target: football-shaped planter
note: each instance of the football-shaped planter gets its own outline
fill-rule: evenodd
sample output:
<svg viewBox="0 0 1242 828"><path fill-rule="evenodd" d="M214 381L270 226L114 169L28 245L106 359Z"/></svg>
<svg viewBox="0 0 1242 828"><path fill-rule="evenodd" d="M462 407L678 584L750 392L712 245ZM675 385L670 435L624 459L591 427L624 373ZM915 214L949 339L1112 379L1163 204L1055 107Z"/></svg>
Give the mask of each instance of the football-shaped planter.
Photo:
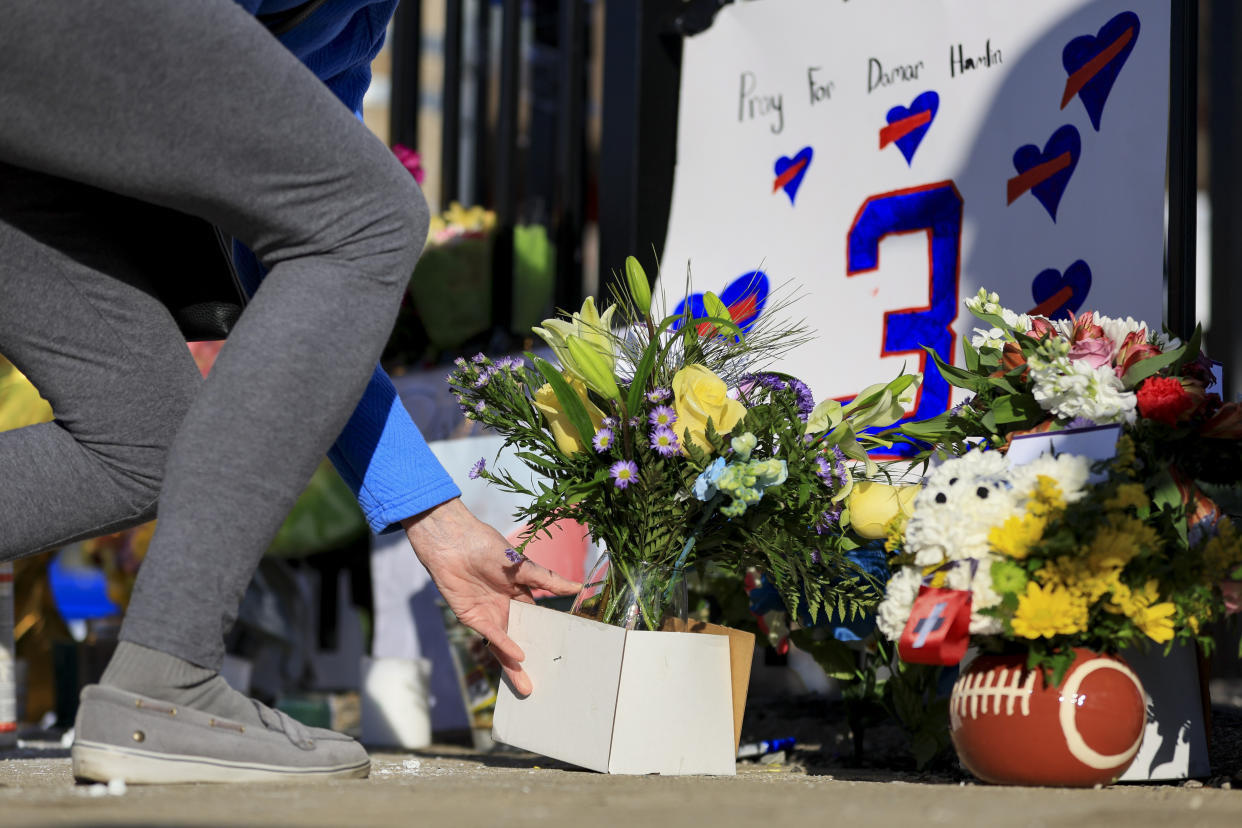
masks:
<svg viewBox="0 0 1242 828"><path fill-rule="evenodd" d="M1123 660L1075 648L1076 658L1059 687L1048 687L1040 670L1025 670L1026 655L984 655L975 660L954 685L950 703L952 740L963 765L981 780L997 784L1084 787L1113 783L1133 761L1143 737L1146 718L1145 695L1139 680Z"/></svg>

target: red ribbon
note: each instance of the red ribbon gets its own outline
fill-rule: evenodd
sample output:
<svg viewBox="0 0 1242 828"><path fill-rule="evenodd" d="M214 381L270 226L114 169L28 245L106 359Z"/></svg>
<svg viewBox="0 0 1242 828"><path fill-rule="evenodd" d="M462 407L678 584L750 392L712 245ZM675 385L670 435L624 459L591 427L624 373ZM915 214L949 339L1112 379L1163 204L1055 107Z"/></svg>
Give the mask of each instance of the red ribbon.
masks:
<svg viewBox="0 0 1242 828"><path fill-rule="evenodd" d="M969 628L971 613L971 592L963 590L954 590L921 586L898 645L901 658L908 663L940 665L956 665L963 659L969 640Z"/></svg>

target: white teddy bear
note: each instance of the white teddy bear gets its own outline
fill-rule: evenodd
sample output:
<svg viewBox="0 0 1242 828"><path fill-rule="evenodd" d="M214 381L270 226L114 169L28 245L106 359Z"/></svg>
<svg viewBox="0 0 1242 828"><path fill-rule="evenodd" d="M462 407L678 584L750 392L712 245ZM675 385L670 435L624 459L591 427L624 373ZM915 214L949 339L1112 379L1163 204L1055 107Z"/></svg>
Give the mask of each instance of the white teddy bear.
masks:
<svg viewBox="0 0 1242 828"><path fill-rule="evenodd" d="M1054 479L1067 503L1081 498L1090 470L1087 459L1075 455L1045 456L1020 467L1011 467L1004 456L994 451L975 451L947 461L933 470L913 504L913 514L906 527L903 551L913 556L914 565L903 567L893 574L877 612L879 629L889 640L899 640L926 572L939 567L945 572L944 587L972 591L970 633L976 635L1001 633L1000 621L977 611L996 606L1001 599L992 586L991 564L1000 559L988 546L988 533L1010 517L1022 513L1039 474Z"/></svg>

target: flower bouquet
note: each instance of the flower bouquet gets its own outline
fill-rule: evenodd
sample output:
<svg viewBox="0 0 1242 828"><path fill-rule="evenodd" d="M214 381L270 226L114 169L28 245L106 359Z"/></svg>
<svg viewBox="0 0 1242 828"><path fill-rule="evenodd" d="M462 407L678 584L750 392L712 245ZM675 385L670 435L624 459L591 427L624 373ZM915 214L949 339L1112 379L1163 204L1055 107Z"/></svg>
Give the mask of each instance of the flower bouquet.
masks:
<svg viewBox="0 0 1242 828"><path fill-rule="evenodd" d="M1183 639L1211 646L1203 627L1223 610L1218 583L1242 558L1242 540L1226 517L1209 531L1187 538L1180 505L1156 503L1146 492L1145 475L1129 435L1121 437L1117 457L1107 463L1107 479L1091 484L1092 463L1078 455L1045 456L1015 467L1000 452L976 450L942 463L929 476L915 503L879 614L879 628L911 661L935 654L946 664L961 658L967 638L984 653L957 682L950 704L952 737L962 759L978 777L993 781L1045 784L1094 784L1111 782L1124 771L1138 750L1146 718L1142 686L1132 671L1115 656L1120 650ZM1037 753L1014 765L1015 745L1028 737ZM1110 749L1083 741L1088 720ZM1112 678L1112 686L1097 679L1089 694L1083 684L1095 672ZM1081 698L1068 714L1056 698ZM1065 743L1047 737L1049 726L1065 734ZM1014 700L1025 700L1015 714Z"/></svg>
<svg viewBox="0 0 1242 828"><path fill-rule="evenodd" d="M832 399L816 405L808 388L795 378L763 370L764 365L807 336L801 324L782 327L772 322L773 308L744 332L716 296L705 293L706 315L653 316L647 276L634 258L627 259L627 278L613 305L600 314L592 297L568 318L549 319L534 330L551 348L559 365L537 357L460 360L448 380L466 414L505 436L537 478L526 483L511 474L492 472L481 459L471 473L530 500L517 516L530 527L530 537L566 516L583 523L608 550L608 569L585 609L604 623L658 630L686 566L711 560L736 573L757 565L769 576L791 611L817 618L830 611L848 617L860 611L866 578L845 559L842 537L835 532L852 479L846 459L870 465L865 449L904 438L893 430L864 435L863 429L893 426L920 378L909 374L868 389L846 406Z"/></svg>

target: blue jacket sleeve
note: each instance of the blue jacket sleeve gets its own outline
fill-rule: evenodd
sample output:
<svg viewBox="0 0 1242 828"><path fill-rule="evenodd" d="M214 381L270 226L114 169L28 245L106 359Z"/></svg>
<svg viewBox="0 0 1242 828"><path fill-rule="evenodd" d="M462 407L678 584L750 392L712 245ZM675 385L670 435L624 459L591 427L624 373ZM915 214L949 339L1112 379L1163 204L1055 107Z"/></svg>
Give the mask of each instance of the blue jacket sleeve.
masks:
<svg viewBox="0 0 1242 828"><path fill-rule="evenodd" d="M340 475L355 493L372 531L383 533L399 529L398 522L460 495L459 489L431 451L403 405L390 378L377 366L359 404L328 455Z"/></svg>

